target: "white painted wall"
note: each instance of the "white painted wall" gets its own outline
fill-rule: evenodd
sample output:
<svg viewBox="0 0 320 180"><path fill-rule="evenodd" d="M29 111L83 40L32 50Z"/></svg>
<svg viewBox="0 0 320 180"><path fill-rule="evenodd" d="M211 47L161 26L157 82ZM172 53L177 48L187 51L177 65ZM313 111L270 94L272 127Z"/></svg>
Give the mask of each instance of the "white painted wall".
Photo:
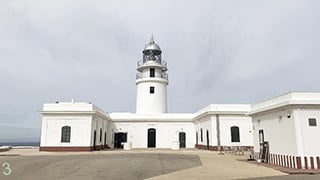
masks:
<svg viewBox="0 0 320 180"><path fill-rule="evenodd" d="M155 61L147 61L141 66L136 69L141 73L141 78L136 80L137 91L136 102L136 114L152 114L167 113L167 90L168 80L161 77L161 75L167 69L160 64ZM155 68L155 77L150 77L150 68ZM150 87L153 86L155 90L154 94L150 94Z"/></svg>
<svg viewBox="0 0 320 180"><path fill-rule="evenodd" d="M95 105L87 103L83 102L75 102L77 103L71 102L59 102L57 103L47 103L43 104L43 111L92 111Z"/></svg>
<svg viewBox="0 0 320 180"><path fill-rule="evenodd" d="M186 132L186 148L194 148L195 140L195 133L194 126L192 122L153 122L114 122L114 125L110 132L124 132L128 133L127 136L127 141L132 143L132 148L147 148L147 133L149 128L156 128L156 148L171 148L173 141L179 141L179 132Z"/></svg>
<svg viewBox="0 0 320 180"><path fill-rule="evenodd" d="M42 112L43 116L41 139L41 146L93 146L93 134L96 129L97 135L96 145L102 145L104 142L104 132L107 132L107 144L112 147L113 137L115 132L128 132L128 141L132 143L133 148L147 148L147 132L148 128L154 128L157 130L156 141L156 148L172 148L172 141L177 141L179 136L179 132L186 132L186 148L193 148L196 142L196 132L198 132L198 144L206 145L207 141L206 132L209 131L209 146L217 146L216 114L219 114L220 122L220 138L222 146L250 146L254 144L255 153L259 151L258 132L262 128L264 131L264 139L269 142L270 149L270 153L297 155L315 156L320 154L320 146L314 142L316 137L320 136L319 122L320 116L320 109L318 105L318 100L312 101L313 93L291 93L257 105L252 105L252 112L249 105L210 105L193 114L173 114L161 113L139 114L123 113L108 115L101 109L90 103L58 102L60 103L45 104ZM160 101L166 99L166 95L159 95L155 98L140 98L146 113L161 109L165 103ZM149 80L145 79L137 83L137 88L141 86L141 97L145 93L149 95L149 85L156 86L155 92L162 88L161 92L166 92L166 81L155 82L155 79ZM71 143L61 143L61 128L66 125L71 127ZM231 143L231 135L230 128L237 125L240 129L240 143ZM316 127L309 127L308 122L308 118L316 118L318 122ZM203 141L201 141L201 127L203 130ZM253 126L250 117L246 116L247 113L252 116ZM100 142L100 129L102 129L102 137ZM150 105L156 100L156 104ZM288 114L292 116L287 117Z"/></svg>
<svg viewBox="0 0 320 180"><path fill-rule="evenodd" d="M320 136L320 108L314 108L316 107L310 108L305 108L307 107L303 108L296 109L298 121L295 122L299 123L296 125L301 128L302 144L301 143L302 149L301 155L314 156L319 156L320 154L320 144L318 139ZM317 122L317 126L313 127L314 126L309 126L308 118L316 118Z"/></svg>
<svg viewBox="0 0 320 180"><path fill-rule="evenodd" d="M101 145L104 141L104 135L103 135L100 143L100 127L103 133L107 130L108 122L110 119L107 113L106 113L101 109L94 105L90 103L75 102L71 102L67 102L49 103L43 105L43 110L41 113L43 114L42 121L41 139L40 146L65 147L86 147L93 146L93 134L94 130L97 130L97 141L96 145ZM71 126L71 134L70 143L61 143L62 126Z"/></svg>
<svg viewBox="0 0 320 180"><path fill-rule="evenodd" d="M162 113L166 113L167 111L167 82L159 78L146 78L142 80L137 80L137 83L136 88L137 86L136 113L139 114L147 114ZM155 90L154 94L150 94L150 88L152 85L155 89Z"/></svg>
<svg viewBox="0 0 320 180"><path fill-rule="evenodd" d="M212 133L216 131L212 129L215 128L215 125L213 125L211 116L208 115L200 118L194 121L195 123L195 131L198 132L198 144L201 145L207 145L207 136L206 134L208 130L209 134L209 145L217 144L214 137L215 133ZM201 128L202 130L202 138L201 137ZM203 140L202 142L201 139Z"/></svg>
<svg viewBox="0 0 320 180"><path fill-rule="evenodd" d="M254 129L253 127L254 134L253 132L254 142L254 151L259 153L259 130L263 129L264 133L264 140L269 142L269 149L270 153L280 154L284 154L297 155L297 146L295 132L295 123L294 118L292 115L293 109L283 108L280 110L276 110L269 112L267 112L261 115L252 115ZM288 113L292 114L290 118L287 117Z"/></svg>
<svg viewBox="0 0 320 180"><path fill-rule="evenodd" d="M235 115L233 114L229 115L219 114L220 128L220 140L221 146L253 146L252 126L252 122L250 117L243 115ZM207 141L206 132L208 129L209 133L209 146L218 146L217 133L217 120L216 122L217 117L215 114L211 114L202 117L194 121L195 125L196 132L198 132L198 144L203 145L207 145ZM238 126L240 130L240 143L231 143L231 133L230 128L233 126ZM203 130L203 142L201 142L201 127Z"/></svg>
<svg viewBox="0 0 320 180"><path fill-rule="evenodd" d="M94 131L96 131L96 145L104 145L104 134L106 131L108 136L108 123L107 119L104 118L100 116L93 116L92 119L91 128L91 132L90 145L93 146L94 144ZM102 129L102 133L101 142L100 140L100 129Z"/></svg>
<svg viewBox="0 0 320 180"><path fill-rule="evenodd" d="M91 136L90 138L91 124L91 116L89 115L65 115L61 116L43 116L42 122L41 139L40 146L44 147L47 146L86 146L86 147L90 146L90 142ZM71 128L71 136L70 143L61 143L61 130L63 126L70 126Z"/></svg>
<svg viewBox="0 0 320 180"><path fill-rule="evenodd" d="M250 117L243 115L221 115L219 116L220 122L220 137L221 145L224 146L253 146L253 135L252 122L251 117ZM239 127L240 137L240 142L231 142L231 126L235 126Z"/></svg>

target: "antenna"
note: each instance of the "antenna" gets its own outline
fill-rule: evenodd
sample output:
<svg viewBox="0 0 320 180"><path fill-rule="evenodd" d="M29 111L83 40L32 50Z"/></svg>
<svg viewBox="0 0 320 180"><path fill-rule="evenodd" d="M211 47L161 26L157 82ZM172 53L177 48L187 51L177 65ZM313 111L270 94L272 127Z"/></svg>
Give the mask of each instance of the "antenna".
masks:
<svg viewBox="0 0 320 180"><path fill-rule="evenodd" d="M152 32L151 36L150 43L153 43L151 44L156 43L154 41L153 34Z"/></svg>

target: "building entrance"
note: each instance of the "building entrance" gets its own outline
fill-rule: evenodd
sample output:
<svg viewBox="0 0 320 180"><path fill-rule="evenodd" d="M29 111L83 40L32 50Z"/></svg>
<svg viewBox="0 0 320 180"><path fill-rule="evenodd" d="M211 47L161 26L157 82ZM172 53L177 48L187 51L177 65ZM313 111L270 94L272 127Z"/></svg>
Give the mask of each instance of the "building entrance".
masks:
<svg viewBox="0 0 320 180"><path fill-rule="evenodd" d="M114 148L123 148L123 144L121 143L126 142L127 142L127 133L119 132L115 133L114 134Z"/></svg>
<svg viewBox="0 0 320 180"><path fill-rule="evenodd" d="M152 128L151 128L149 129L148 130L148 148L155 148L156 146L156 129Z"/></svg>
<svg viewBox="0 0 320 180"><path fill-rule="evenodd" d="M180 148L185 148L186 146L186 133L184 132L179 132L179 136Z"/></svg>

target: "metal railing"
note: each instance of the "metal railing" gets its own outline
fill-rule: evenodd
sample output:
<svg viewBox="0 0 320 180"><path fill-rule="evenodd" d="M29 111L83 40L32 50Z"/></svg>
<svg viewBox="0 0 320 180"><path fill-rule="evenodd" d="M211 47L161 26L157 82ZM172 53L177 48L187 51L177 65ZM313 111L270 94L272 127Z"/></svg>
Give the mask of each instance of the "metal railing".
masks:
<svg viewBox="0 0 320 180"><path fill-rule="evenodd" d="M168 80L168 74L167 73L163 73L160 75L155 75L155 77L151 77L147 74L139 73L136 74L136 79L149 78L161 78L167 80Z"/></svg>
<svg viewBox="0 0 320 180"><path fill-rule="evenodd" d="M152 60L150 61L155 61L156 62L165 68L167 68L167 62L163 60ZM148 61L141 60L137 62L137 66L138 68L143 65L145 65L143 64L147 62Z"/></svg>

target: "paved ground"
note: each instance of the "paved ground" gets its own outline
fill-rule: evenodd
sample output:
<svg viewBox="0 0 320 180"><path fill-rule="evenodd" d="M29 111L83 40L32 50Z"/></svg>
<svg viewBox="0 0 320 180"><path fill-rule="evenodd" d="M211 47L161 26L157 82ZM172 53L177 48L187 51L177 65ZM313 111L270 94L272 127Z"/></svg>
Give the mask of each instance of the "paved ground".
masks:
<svg viewBox="0 0 320 180"><path fill-rule="evenodd" d="M248 156L237 156L230 154L220 155L216 152L208 151L203 151L199 152L196 152L200 157L203 166L183 170L163 175L150 178L150 180L173 180L171 179L178 180L185 179L200 180L198 179L205 180L216 180L231 179L252 178L257 177L276 176L287 175L287 174L268 168L261 166L256 165L242 161ZM237 159L243 159L240 161Z"/></svg>
<svg viewBox="0 0 320 180"><path fill-rule="evenodd" d="M13 179L15 180L22 179L26 180L45 179L55 180L60 179L77 180L82 179L86 180L95 179L127 179L134 180L143 179L173 172L202 165L199 156L195 155L163 154L145 154L105 154L58 156L30 156L0 157L0 162L9 162L12 170L12 174L8 176L0 175L0 179Z"/></svg>
<svg viewBox="0 0 320 180"><path fill-rule="evenodd" d="M272 176L276 179L299 179L299 177L291 177L286 174L270 168L250 163L243 160L249 156L238 156L230 154L220 155L216 152L200 150L181 150L177 151L167 150L151 150L113 151L79 152L39 152L38 149L15 149L8 152L0 152L0 179L28 180L29 179L47 179L51 180L62 179L139 179L149 178L151 180L164 180L171 179L175 180L190 179L230 179L253 178ZM3 162L7 162L11 164L12 174L8 176L4 176L1 171L5 168L1 166ZM304 179L316 177L314 176L300 177ZM7 155L20 155L18 156L5 156Z"/></svg>

